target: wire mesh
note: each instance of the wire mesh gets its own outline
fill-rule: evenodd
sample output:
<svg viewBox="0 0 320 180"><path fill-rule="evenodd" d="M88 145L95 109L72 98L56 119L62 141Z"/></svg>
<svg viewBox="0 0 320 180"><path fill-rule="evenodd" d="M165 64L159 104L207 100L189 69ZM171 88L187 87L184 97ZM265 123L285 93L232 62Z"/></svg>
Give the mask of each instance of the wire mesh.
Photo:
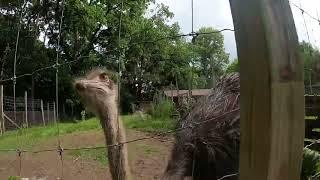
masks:
<svg viewBox="0 0 320 180"><path fill-rule="evenodd" d="M23 115L27 104L28 117L30 125L40 125L42 122L33 119L29 114L40 113L41 109L41 99L36 99L28 98L26 103L24 97L16 97L15 88L16 80L27 76L31 76L37 73L45 71L49 69L56 69L56 96L55 103L51 102L45 102L44 105L48 104L46 108L47 112L46 116L48 121L56 122L57 124L58 136L57 134L58 142L58 148L43 149L35 151L25 150L20 146L18 149L0 149L1 152L16 152L19 164L19 175L21 175L22 163L21 155L25 153L32 153L36 154L46 152L54 152L58 153L61 163L61 176L63 177L63 154L65 151L99 149L104 149L112 147L118 147L119 151L124 144L128 144L164 136L181 131L187 128L193 129L215 120L214 118L200 123L195 123L187 126L151 136L139 138L106 146L67 148L62 148L62 145L60 141L59 118L59 88L59 67L73 63L77 63L81 59L87 57L79 57L75 60L59 64L60 42L63 21L64 5L65 1L62 1L62 6L61 17L59 25L59 32L57 50L56 63L47 67L40 68L30 73L23 74L16 76L16 66L14 69L14 73L13 77L1 80L0 81L2 83L12 81L14 86L14 97L4 96L4 112L20 126L23 122ZM228 28L213 32L199 33L194 32L193 25L193 14L192 16L192 29L190 33L156 38L155 40L143 41L134 44L140 44L153 43L159 41L184 37L193 37L205 34L219 33L225 31L235 31ZM123 52L121 46L121 20L122 12L119 19L119 39L120 49L118 59L118 69L119 73L118 90L119 88L118 94L120 94L121 70L121 64ZM304 23L308 33L308 38L310 43L309 33L304 15L306 15L310 18L320 23L319 18L316 18L299 6L291 2L292 5L300 10L304 19ZM319 144L320 140L315 140L304 148L308 148L315 144ZM19 33L18 31L15 55L15 67L16 63L17 49L19 38ZM238 175L237 173L221 177L219 180ZM117 4L121 5L120 10L123 10L123 1ZM120 96L118 96L118 104L120 104ZM192 1L192 15L193 13L193 0ZM318 177L319 173L313 176ZM118 133L119 131L119 121L118 123ZM227 113L232 113L235 111L231 111ZM57 122L53 120L57 118ZM239 112L239 109L234 110ZM118 113L118 120L120 119Z"/></svg>

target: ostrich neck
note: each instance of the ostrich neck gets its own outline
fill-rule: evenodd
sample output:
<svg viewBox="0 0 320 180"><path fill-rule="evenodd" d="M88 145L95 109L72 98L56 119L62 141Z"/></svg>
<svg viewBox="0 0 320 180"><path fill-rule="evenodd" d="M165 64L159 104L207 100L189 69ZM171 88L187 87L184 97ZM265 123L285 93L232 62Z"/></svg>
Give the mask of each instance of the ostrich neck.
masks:
<svg viewBox="0 0 320 180"><path fill-rule="evenodd" d="M118 109L116 101L106 101L103 106L101 110L99 110L100 121L103 129L106 141L107 146L117 144L120 142L126 142L125 130L122 123L120 119L118 121ZM124 144L120 146L112 146L107 148L108 153L108 157L110 165L110 169L113 180L130 180L131 176L129 166L127 148L128 145Z"/></svg>

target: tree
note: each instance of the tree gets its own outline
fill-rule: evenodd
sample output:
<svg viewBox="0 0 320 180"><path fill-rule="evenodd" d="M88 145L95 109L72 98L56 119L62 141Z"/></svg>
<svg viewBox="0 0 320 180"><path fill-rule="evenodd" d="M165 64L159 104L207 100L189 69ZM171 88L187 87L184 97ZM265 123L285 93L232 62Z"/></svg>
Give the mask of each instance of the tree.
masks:
<svg viewBox="0 0 320 180"><path fill-rule="evenodd" d="M304 41L300 43L300 51L302 56L304 60L304 75L305 83L306 85L318 83L320 82L320 51L307 42Z"/></svg>
<svg viewBox="0 0 320 180"><path fill-rule="evenodd" d="M223 37L221 33L211 33L214 28L201 28L198 33L208 33L198 36L194 45L183 37L179 37L180 28L177 23L170 24L166 23L174 16L168 7L159 3L150 16L145 16L147 9L153 0L126 1L122 6L115 0L107 1L67 0L63 5L61 0L50 0L48 1L29 1L25 7L17 1L1 1L0 22L1 27L0 32L0 60L1 78L8 78L13 76L13 65L15 42L19 24L21 24L17 66L17 75L31 73L40 68L51 67L55 64L57 50L59 50L59 63L64 65L59 66L59 98L60 108L67 98L74 102L77 111L81 112L81 105L72 87L72 82L74 78L84 73L93 67L98 66L106 67L115 72L119 72L119 56L121 56L120 66L121 70L121 104L124 112L130 111L130 103L141 101L151 100L156 91L174 84L181 89L202 88L208 87L212 81L212 74L218 76L229 59L223 48ZM51 101L55 99L55 68L50 68L18 80L17 87L17 96L22 96L25 90L31 91L35 98L39 98ZM8 82L5 87L5 95L12 95L12 82ZM58 47L58 33L61 32L60 46ZM63 8L64 14L60 30L60 23ZM23 6L22 20L20 22L20 14ZM121 27L121 31L119 40L119 31ZM121 25L119 19L121 15Z"/></svg>
<svg viewBox="0 0 320 180"><path fill-rule="evenodd" d="M238 59L234 59L232 63L228 65L228 67L226 69L225 73L229 73L240 72L240 68Z"/></svg>
<svg viewBox="0 0 320 180"><path fill-rule="evenodd" d="M194 45L194 50L196 54L195 60L199 66L202 75L207 78L207 87L213 87L215 83L216 77L221 75L223 72L223 68L227 65L229 56L230 55L225 52L224 48L223 35L219 32L213 28L209 27L204 27L199 29L198 33L202 34L195 38Z"/></svg>

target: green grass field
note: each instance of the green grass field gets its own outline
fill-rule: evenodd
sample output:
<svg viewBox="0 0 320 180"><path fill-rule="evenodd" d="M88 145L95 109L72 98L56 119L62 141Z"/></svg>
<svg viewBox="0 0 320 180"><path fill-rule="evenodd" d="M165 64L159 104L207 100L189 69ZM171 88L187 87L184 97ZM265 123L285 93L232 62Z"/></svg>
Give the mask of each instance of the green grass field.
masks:
<svg viewBox="0 0 320 180"><path fill-rule="evenodd" d="M27 150L32 150L34 146L41 143L49 138L55 138L58 134L58 127L55 125L51 125L44 127L34 127L27 129L8 131L4 135L0 137L0 149L16 149L21 146ZM161 132L169 130L174 128L174 121L167 119L153 119L146 115L143 119L136 115L127 115L122 117L122 119L126 128L140 130L140 131L157 132ZM76 132L87 131L95 129L100 129L101 127L99 122L97 118L93 118L88 120L75 122L76 123L59 123L59 134L62 135ZM74 154L78 154L75 151Z"/></svg>
<svg viewBox="0 0 320 180"><path fill-rule="evenodd" d="M33 150L33 148L49 139L54 138L58 135L58 127L55 125L50 125L45 127L33 127L28 129L9 131L4 135L0 137L0 150L6 150L10 149L14 150L21 146L25 150ZM153 119L149 116L145 116L142 118L137 115L127 115L122 117L122 119L126 128L140 130L138 131L156 132L160 132L167 131L174 128L174 124L173 120L167 119ZM72 123L59 123L59 134L61 135L73 133L78 132L82 132L97 129L101 129L100 121L96 118L92 118L84 121L80 121ZM105 149L92 149L90 150L76 150L68 151L67 154L76 157L74 158L80 157L86 159L98 161L102 165L104 166L108 164L106 157L106 153ZM144 148L149 151L155 151L148 148Z"/></svg>

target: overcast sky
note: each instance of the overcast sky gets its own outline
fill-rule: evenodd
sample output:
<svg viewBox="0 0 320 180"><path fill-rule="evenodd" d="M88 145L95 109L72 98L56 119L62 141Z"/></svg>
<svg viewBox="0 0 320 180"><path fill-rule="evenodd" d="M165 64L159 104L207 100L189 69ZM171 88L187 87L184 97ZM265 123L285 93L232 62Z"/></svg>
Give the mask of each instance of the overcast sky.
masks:
<svg viewBox="0 0 320 180"><path fill-rule="evenodd" d="M194 27L195 31L201 27L206 26L211 26L217 29L229 28L233 29L233 23L230 9L229 0L194 0ZM175 14L173 21L178 22L181 28L183 33L187 33L191 32L191 0L156 0L157 3L163 3L169 6L170 10ZM320 25L316 21L311 19L308 15L304 15L307 27L309 33L310 41L313 45L319 48L320 46ZM301 12L298 8L292 6L292 10L299 38L300 41L304 40L308 41L307 31L305 27ZM290 0L299 6L301 1L301 8L310 13L313 17L317 18L317 10L320 17L320 0ZM234 33L227 31L223 32L225 40L225 48L228 53L230 53L230 58L233 59L237 57Z"/></svg>

